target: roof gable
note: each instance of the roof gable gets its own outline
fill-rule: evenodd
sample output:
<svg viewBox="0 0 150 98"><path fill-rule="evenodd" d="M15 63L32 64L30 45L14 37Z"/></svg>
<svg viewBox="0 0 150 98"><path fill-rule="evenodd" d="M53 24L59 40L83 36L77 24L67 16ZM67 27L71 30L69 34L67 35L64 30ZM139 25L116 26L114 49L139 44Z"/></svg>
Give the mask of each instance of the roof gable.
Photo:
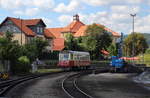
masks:
<svg viewBox="0 0 150 98"><path fill-rule="evenodd" d="M31 26L39 24L42 24L45 28L46 26L46 25L43 21L42 19L31 19L27 20L24 20L25 24L26 25Z"/></svg>
<svg viewBox="0 0 150 98"><path fill-rule="evenodd" d="M48 28L49 32L50 32L57 38L61 38L61 36L62 34L60 33L64 31L64 28Z"/></svg>
<svg viewBox="0 0 150 98"><path fill-rule="evenodd" d="M118 32L114 32L114 31L106 27L104 28L107 32L111 32L111 34L115 37L120 37L121 36Z"/></svg>
<svg viewBox="0 0 150 98"><path fill-rule="evenodd" d="M81 28L79 27L86 25L80 21L74 21L71 23L66 27L64 28L68 28L70 31L71 32L76 32Z"/></svg>
<svg viewBox="0 0 150 98"><path fill-rule="evenodd" d="M56 38L48 29L44 29L44 36L47 38Z"/></svg>
<svg viewBox="0 0 150 98"><path fill-rule="evenodd" d="M8 19L9 19L21 30L27 35L30 36L35 36L36 35L35 32L34 32L29 28L26 26L26 22L25 21L21 19L8 17Z"/></svg>
<svg viewBox="0 0 150 98"><path fill-rule="evenodd" d="M114 31L108 28L103 25L99 24L96 24L97 26L104 27L104 31L105 29L106 31L111 33L114 37L120 37L121 36L118 32L114 32Z"/></svg>
<svg viewBox="0 0 150 98"><path fill-rule="evenodd" d="M31 30L28 26L36 25L40 23L45 27L46 27L45 23L41 20L43 19L30 19L26 20L17 18L9 17L7 17L0 25L0 26L8 20L10 20L22 31L28 36L34 36L37 34Z"/></svg>
<svg viewBox="0 0 150 98"><path fill-rule="evenodd" d="M85 36L86 34L85 33L88 26L89 25L84 25L83 27L82 25L76 33L74 33L74 37L76 37Z"/></svg>

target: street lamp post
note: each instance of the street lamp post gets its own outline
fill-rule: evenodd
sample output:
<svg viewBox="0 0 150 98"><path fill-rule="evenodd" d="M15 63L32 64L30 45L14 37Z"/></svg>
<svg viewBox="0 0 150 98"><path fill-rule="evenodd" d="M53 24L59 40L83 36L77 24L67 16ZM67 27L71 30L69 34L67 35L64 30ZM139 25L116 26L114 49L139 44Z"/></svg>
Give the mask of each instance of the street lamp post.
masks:
<svg viewBox="0 0 150 98"><path fill-rule="evenodd" d="M133 32L133 37L132 50L132 55L134 58L135 54L134 47L135 49L134 44L134 32L135 34L134 29L134 19L136 15L137 14L130 14L133 18L132 26L133 24L132 28L133 30L132 34Z"/></svg>
<svg viewBox="0 0 150 98"><path fill-rule="evenodd" d="M22 44L22 22L23 22L21 18L21 46Z"/></svg>

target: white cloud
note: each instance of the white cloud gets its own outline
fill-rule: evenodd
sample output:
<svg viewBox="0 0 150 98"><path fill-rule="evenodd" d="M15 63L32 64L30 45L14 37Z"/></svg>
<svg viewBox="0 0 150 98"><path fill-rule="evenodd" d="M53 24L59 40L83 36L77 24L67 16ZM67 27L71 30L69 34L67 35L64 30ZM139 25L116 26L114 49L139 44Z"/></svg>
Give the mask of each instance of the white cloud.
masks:
<svg viewBox="0 0 150 98"><path fill-rule="evenodd" d="M96 23L106 24L107 21L108 23L108 19L109 13L104 11L102 12L100 12L88 14L81 14L83 13L79 14L80 18L80 20L87 24Z"/></svg>
<svg viewBox="0 0 150 98"><path fill-rule="evenodd" d="M132 19L130 15L125 13L119 14L121 13L110 13L103 11L105 12L100 12L88 14L79 14L81 21L85 23L86 24L98 23L102 25L104 25L109 28L117 32L119 32L130 33L130 32L132 28Z"/></svg>
<svg viewBox="0 0 150 98"><path fill-rule="evenodd" d="M145 1L146 0L125 0L129 3L132 4L139 4Z"/></svg>
<svg viewBox="0 0 150 98"><path fill-rule="evenodd" d="M138 4L144 1L142 0L81 0L84 2L90 5L95 6L109 5L112 4Z"/></svg>
<svg viewBox="0 0 150 98"><path fill-rule="evenodd" d="M115 5L111 6L111 8L112 12L120 13L124 13L128 14L133 13L138 13L140 10L140 6L136 6L122 5Z"/></svg>
<svg viewBox="0 0 150 98"><path fill-rule="evenodd" d="M128 23L129 22L131 17L130 16L129 14L124 14L116 13L112 13L109 18L110 19L112 20L110 21L115 21L117 23L122 23L120 22L124 23Z"/></svg>
<svg viewBox="0 0 150 98"><path fill-rule="evenodd" d="M21 0L0 0L0 8L7 9L14 9L20 7L22 4Z"/></svg>
<svg viewBox="0 0 150 98"><path fill-rule="evenodd" d="M59 12L70 12L76 10L78 7L79 9L80 4L79 1L75 0L71 0L69 4L67 5L66 5L63 3L58 4L58 5L54 10L54 11Z"/></svg>
<svg viewBox="0 0 150 98"><path fill-rule="evenodd" d="M51 27L52 23L52 19L51 21L49 18L42 17L42 19L47 26L47 27Z"/></svg>
<svg viewBox="0 0 150 98"><path fill-rule="evenodd" d="M58 17L58 19L62 24L60 25L68 25L72 20L72 16L68 15L60 15L62 16Z"/></svg>
<svg viewBox="0 0 150 98"><path fill-rule="evenodd" d="M0 7L6 9L12 9L22 7L27 7L25 8L29 7L33 7L44 8L48 8L46 9L51 8L54 6L54 1L52 0L28 0L24 1L20 0L0 0Z"/></svg>
<svg viewBox="0 0 150 98"><path fill-rule="evenodd" d="M146 15L150 12L143 12L146 10L144 6L144 8L139 4L143 4L145 5L149 4L150 6L150 0L68 0L69 3L67 4L59 0L58 4L56 5L54 0L24 0L26 1L18 0L0 0L0 9L4 10L8 10L6 11L11 12L16 15L25 16L32 16L36 17L36 15L40 13L40 15L44 18L42 18L47 25L49 26L52 24L52 20L50 20L41 15L46 12L46 13L53 11L63 13L77 13L82 12L78 15L80 16L80 20L84 22L85 24L98 23L106 26L115 31L119 32L123 32L130 33L131 30L132 32L132 18L130 15L130 13L137 13L137 15L135 18L135 31L138 32L150 32L150 15ZM58 26L60 24L64 26L65 25L69 24L72 20L72 15L63 15L59 14L61 15L58 18L59 21ZM102 9L103 11L96 12L94 13L90 11L92 11L99 7L100 6L107 6L104 8L109 8L107 9ZM93 10L87 11L89 10L86 10L87 7L89 7ZM84 8L86 8L83 10L81 11L82 6ZM90 14L85 14L85 12L88 13L90 12ZM88 6L84 4L92 5L90 6ZM142 13L146 13L146 14L142 14ZM54 19L56 18L51 17Z"/></svg>
<svg viewBox="0 0 150 98"><path fill-rule="evenodd" d="M137 17L135 20L135 31L138 32L150 33L150 14L144 17Z"/></svg>
<svg viewBox="0 0 150 98"><path fill-rule="evenodd" d="M13 14L17 15L21 16L19 15L24 15L24 12L19 10L15 11L14 10Z"/></svg>
<svg viewBox="0 0 150 98"><path fill-rule="evenodd" d="M84 0L82 1L90 5L95 6L104 5L109 3L105 0L90 0L86 1L88 0Z"/></svg>
<svg viewBox="0 0 150 98"><path fill-rule="evenodd" d="M22 10L19 10L12 12L16 15L20 15L29 16L33 16L40 12L41 11L37 8L29 8L27 9L24 10L26 11Z"/></svg>
<svg viewBox="0 0 150 98"><path fill-rule="evenodd" d="M0 0L0 8L2 8L2 9L11 11L16 15L22 15L31 16L35 15L41 11L41 12L47 10L45 11L50 10L53 8L54 4L55 4L53 0L28 0L24 1L20 0Z"/></svg>
<svg viewBox="0 0 150 98"><path fill-rule="evenodd" d="M33 6L39 8L46 9L53 8L53 7L55 3L53 0L37 0L39 1L35 0L26 0L28 1L24 2L24 5L29 6Z"/></svg>
<svg viewBox="0 0 150 98"><path fill-rule="evenodd" d="M28 16L32 16L36 15L39 11L39 9L37 8L28 8L30 9L26 9L25 14Z"/></svg>

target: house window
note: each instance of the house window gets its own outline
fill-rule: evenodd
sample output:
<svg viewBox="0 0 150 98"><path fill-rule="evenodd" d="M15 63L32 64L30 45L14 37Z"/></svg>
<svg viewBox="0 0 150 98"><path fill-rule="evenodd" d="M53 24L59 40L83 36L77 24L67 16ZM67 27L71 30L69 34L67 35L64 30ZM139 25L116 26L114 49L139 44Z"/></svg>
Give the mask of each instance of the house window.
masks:
<svg viewBox="0 0 150 98"><path fill-rule="evenodd" d="M43 28L41 26L40 30L41 34L43 32Z"/></svg>
<svg viewBox="0 0 150 98"><path fill-rule="evenodd" d="M40 27L37 27L37 33L41 32L40 31Z"/></svg>
<svg viewBox="0 0 150 98"><path fill-rule="evenodd" d="M43 32L43 27L37 27L37 34L42 34Z"/></svg>

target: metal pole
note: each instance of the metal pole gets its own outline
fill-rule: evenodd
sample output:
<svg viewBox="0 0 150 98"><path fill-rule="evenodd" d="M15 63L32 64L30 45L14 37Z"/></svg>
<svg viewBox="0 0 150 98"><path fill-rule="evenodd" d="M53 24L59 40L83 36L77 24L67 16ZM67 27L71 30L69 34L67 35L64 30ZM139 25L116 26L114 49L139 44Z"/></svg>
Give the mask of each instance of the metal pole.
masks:
<svg viewBox="0 0 150 98"><path fill-rule="evenodd" d="M130 14L133 18L133 24L132 22L133 27L132 25L133 30L132 34L133 32L133 37L132 50L132 55L134 58L135 54L135 50L134 52L135 45L134 47L134 32L135 34L134 29L134 17L137 15L135 14Z"/></svg>
<svg viewBox="0 0 150 98"><path fill-rule="evenodd" d="M22 44L22 18L21 20L21 46Z"/></svg>

